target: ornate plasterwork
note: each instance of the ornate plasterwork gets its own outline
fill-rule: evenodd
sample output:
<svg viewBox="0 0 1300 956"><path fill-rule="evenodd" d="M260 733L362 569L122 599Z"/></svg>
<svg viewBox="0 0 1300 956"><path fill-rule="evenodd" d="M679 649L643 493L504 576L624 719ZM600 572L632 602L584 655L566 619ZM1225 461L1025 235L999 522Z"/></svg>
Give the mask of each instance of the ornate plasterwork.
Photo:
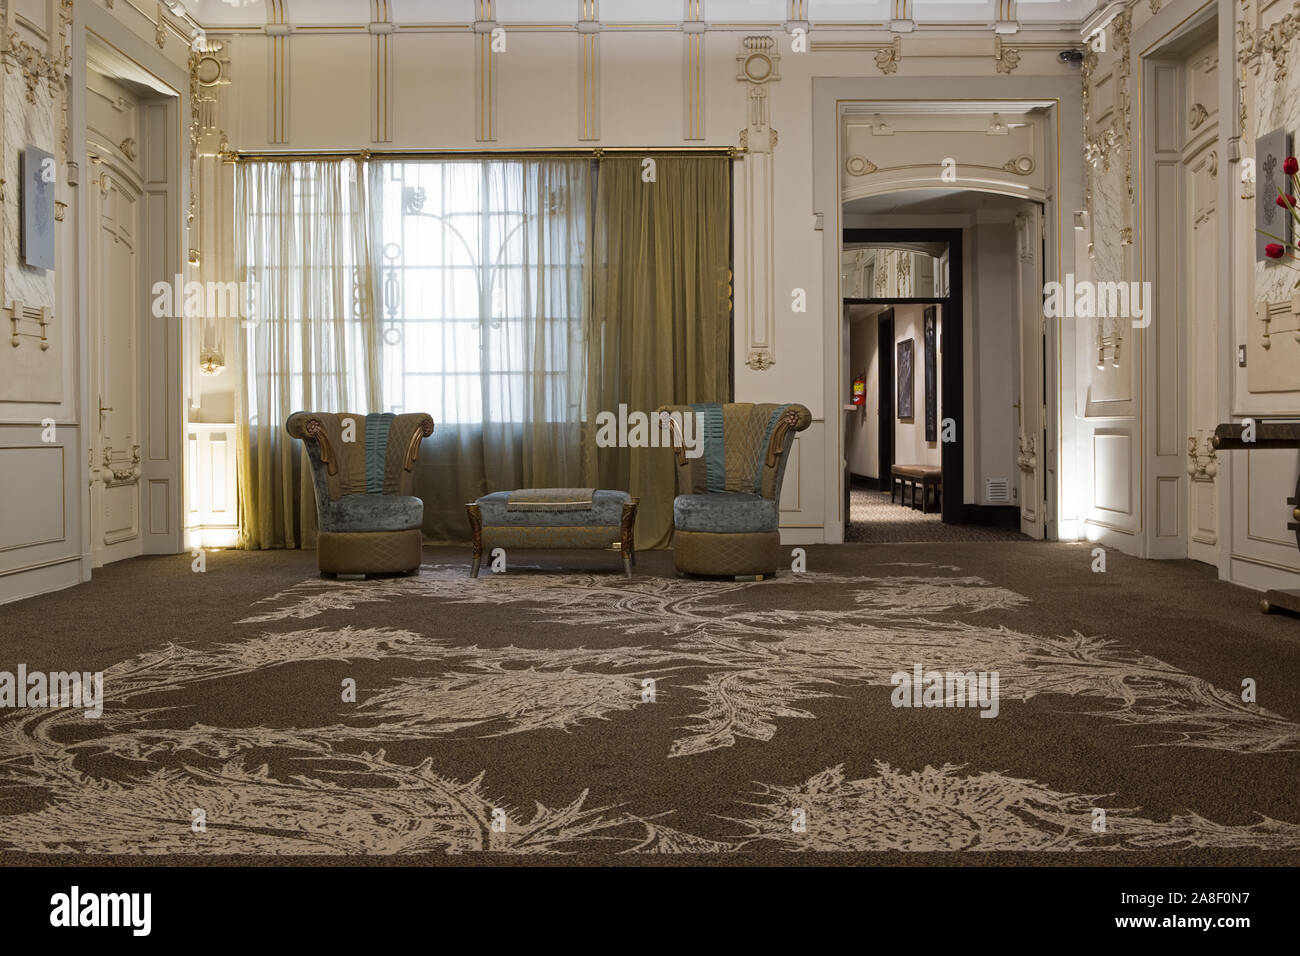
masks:
<svg viewBox="0 0 1300 956"><path fill-rule="evenodd" d="M1095 220L1093 215L1094 185L1093 171L1098 165L1108 174L1114 156L1117 152L1122 156L1127 201L1123 215L1132 219L1134 198L1132 138L1130 120L1131 104L1129 90L1131 67L1130 49L1131 33L1131 11L1126 9L1116 16L1109 27L1117 59L1114 72L1116 83L1115 117L1107 127L1094 135L1092 128L1091 78L1098 65L1098 54L1090 48L1085 55L1081 69L1085 152L1085 210L1090 227ZM1121 227L1119 239L1121 245L1132 245L1132 225ZM1095 243L1090 240L1088 249L1090 258L1094 257Z"/></svg>
<svg viewBox="0 0 1300 956"><path fill-rule="evenodd" d="M1002 169L1013 174L1023 176L1027 176L1033 173L1036 167L1035 160L1031 155L1025 154L1011 159L1002 165Z"/></svg>
<svg viewBox="0 0 1300 956"><path fill-rule="evenodd" d="M764 34L743 37L737 61L737 79L748 87L748 124L739 134L740 143L747 153L744 174L743 203L748 226L744 242L746 309L749 316L745 328L747 343L746 365L754 371L763 371L774 365L775 311L775 292L771 278L774 272L774 153L779 137L770 120L769 84L780 80L780 59L775 39Z"/></svg>
<svg viewBox="0 0 1300 956"><path fill-rule="evenodd" d="M1274 80L1280 84L1287 76L1287 60L1291 43L1300 33L1300 2L1296 2L1292 11L1270 26L1251 30L1244 20L1238 22L1239 42L1238 62L1245 63L1254 61L1256 72L1259 67L1259 58L1267 53L1272 59L1275 67Z"/></svg>
<svg viewBox="0 0 1300 956"><path fill-rule="evenodd" d="M848 157L845 163L845 171L849 176L859 177L869 175L878 171L879 167L874 163L865 157L856 154Z"/></svg>
<svg viewBox="0 0 1300 956"><path fill-rule="evenodd" d="M105 446L103 450L103 465L100 476L106 486L111 487L120 485L137 483L142 475L141 458L141 446L137 444L131 446L129 453L124 452L122 456L115 458L112 446Z"/></svg>
<svg viewBox="0 0 1300 956"><path fill-rule="evenodd" d="M1085 158L1089 166L1094 169L1100 165L1104 173L1109 173L1113 156L1121 144L1123 138L1114 122L1094 138L1087 141L1085 145Z"/></svg>
<svg viewBox="0 0 1300 956"><path fill-rule="evenodd" d="M1090 231L1093 217L1093 163L1089 154L1091 147L1091 75L1098 62L1097 54L1089 49L1085 54L1081 67L1081 80L1082 90L1081 95L1083 118L1083 139L1085 143L1084 191L1084 213ZM1093 244L1090 240L1088 247L1089 257L1093 252Z"/></svg>
<svg viewBox="0 0 1300 956"><path fill-rule="evenodd" d="M1261 298L1256 302L1256 316L1261 325L1261 346L1266 351L1272 348L1272 336L1287 333L1293 335L1296 341L1300 344L1300 294L1294 294L1290 299L1271 302ZM1284 328L1273 329L1273 323L1280 323Z"/></svg>
<svg viewBox="0 0 1300 956"><path fill-rule="evenodd" d="M0 53L8 72L20 71L26 84L26 98L31 104L36 104L36 94L42 80L47 81L47 92L52 95L64 88L64 60L62 56L55 57L46 54L20 39L16 31L11 31Z"/></svg>
<svg viewBox="0 0 1300 956"><path fill-rule="evenodd" d="M901 59L901 38L895 37L891 45L877 51L875 58L876 67L885 75L896 73Z"/></svg>
<svg viewBox="0 0 1300 956"><path fill-rule="evenodd" d="M1187 471L1192 480L1212 483L1217 475L1218 469L1218 463L1217 452L1212 443L1211 439L1207 437L1200 441L1194 435L1188 437L1188 456ZM1200 447L1203 443L1205 455L1200 454Z"/></svg>
<svg viewBox="0 0 1300 956"><path fill-rule="evenodd" d="M162 50L165 46L167 37L166 20L166 15L161 2L157 7L155 38L156 45Z"/></svg>
<svg viewBox="0 0 1300 956"><path fill-rule="evenodd" d="M196 163L200 156L219 156L228 146L226 134L216 126L216 89L229 84L230 57L227 42L208 41L190 53L188 61L190 81L190 102L191 108L190 139L191 188L187 221L192 223L195 219L197 183Z"/></svg>
<svg viewBox="0 0 1300 956"><path fill-rule="evenodd" d="M50 346L48 328L52 324L53 316L49 307L30 307L19 301L14 301L4 311L8 312L11 325L10 345L14 348L19 348L24 337L36 340L42 351L47 351Z"/></svg>
<svg viewBox="0 0 1300 956"><path fill-rule="evenodd" d="M1021 54L1017 49L1004 45L1001 37L995 37L994 55L996 62L996 71L1001 74L1009 74L1014 71L1021 61Z"/></svg>
<svg viewBox="0 0 1300 956"><path fill-rule="evenodd" d="M1132 162L1132 141L1130 119L1130 106L1129 83L1131 68L1130 48L1131 34L1131 11L1127 9L1117 15L1112 24L1111 29L1116 48L1118 59L1116 70L1118 79L1117 96L1117 106L1120 116L1119 122L1123 145L1125 183L1128 200L1128 209L1130 213L1134 196Z"/></svg>
<svg viewBox="0 0 1300 956"><path fill-rule="evenodd" d="M1035 436L1022 434L1019 437L1019 452L1017 458L1017 465L1022 472L1031 473L1037 468Z"/></svg>

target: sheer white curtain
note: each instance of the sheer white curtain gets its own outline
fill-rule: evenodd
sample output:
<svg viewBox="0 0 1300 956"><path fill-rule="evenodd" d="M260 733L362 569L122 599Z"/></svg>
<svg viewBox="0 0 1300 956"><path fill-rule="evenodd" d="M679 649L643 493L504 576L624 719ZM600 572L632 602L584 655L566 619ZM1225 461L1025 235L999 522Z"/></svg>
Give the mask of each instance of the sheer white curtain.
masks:
<svg viewBox="0 0 1300 956"><path fill-rule="evenodd" d="M378 327L375 314L370 247L371 211L364 176L354 160L240 162L235 169L235 249L237 274L252 289L253 313L240 330L237 438L240 537L244 548L314 546L316 527L314 490L304 462L283 428L288 415L297 410L365 412L379 407L380 392Z"/></svg>
<svg viewBox="0 0 1300 956"><path fill-rule="evenodd" d="M593 173L589 160L508 159L372 163L372 192L382 212L376 219L383 357L383 398L388 411L428 411L437 425L417 471L416 489L425 502L425 530L436 540L460 540L468 534L463 504L488 491L531 486L571 486L581 478L581 432L586 370L583 334L588 298L586 261Z"/></svg>
<svg viewBox="0 0 1300 956"><path fill-rule="evenodd" d="M580 481L586 368L583 335L589 295L586 263L594 171L588 160L539 159L355 162L347 161L240 163L236 168L236 242L242 275L259 289L258 320L245 336L240 448L241 526L247 547L310 546L314 539L314 499L282 426L294 410L428 412L437 424L419 462L414 489L425 502L425 531L435 540L463 540L468 533L463 504L488 491L527 486L570 486Z"/></svg>

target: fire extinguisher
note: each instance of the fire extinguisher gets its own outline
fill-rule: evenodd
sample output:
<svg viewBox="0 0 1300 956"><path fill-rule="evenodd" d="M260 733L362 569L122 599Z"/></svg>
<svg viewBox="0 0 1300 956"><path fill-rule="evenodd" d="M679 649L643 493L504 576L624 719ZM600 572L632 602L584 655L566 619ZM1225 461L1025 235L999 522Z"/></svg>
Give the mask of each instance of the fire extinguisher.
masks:
<svg viewBox="0 0 1300 956"><path fill-rule="evenodd" d="M854 406L862 406L865 402L865 377L860 375L853 380L851 401Z"/></svg>

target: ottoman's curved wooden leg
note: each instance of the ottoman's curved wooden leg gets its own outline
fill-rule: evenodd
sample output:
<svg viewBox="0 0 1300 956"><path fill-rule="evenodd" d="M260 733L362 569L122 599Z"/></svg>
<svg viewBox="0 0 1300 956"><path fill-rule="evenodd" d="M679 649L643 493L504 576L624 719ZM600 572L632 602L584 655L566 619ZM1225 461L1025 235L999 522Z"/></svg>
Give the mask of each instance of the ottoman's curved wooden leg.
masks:
<svg viewBox="0 0 1300 956"><path fill-rule="evenodd" d="M480 569L482 550L482 530L481 507L476 503L467 503L465 507L471 530L472 540L472 562L470 574L471 578L477 578Z"/></svg>
<svg viewBox="0 0 1300 956"><path fill-rule="evenodd" d="M631 568L635 563L634 529L636 512L639 504L639 498L631 498L628 502L624 503L622 511L620 529L620 543L626 577L630 579L632 575Z"/></svg>

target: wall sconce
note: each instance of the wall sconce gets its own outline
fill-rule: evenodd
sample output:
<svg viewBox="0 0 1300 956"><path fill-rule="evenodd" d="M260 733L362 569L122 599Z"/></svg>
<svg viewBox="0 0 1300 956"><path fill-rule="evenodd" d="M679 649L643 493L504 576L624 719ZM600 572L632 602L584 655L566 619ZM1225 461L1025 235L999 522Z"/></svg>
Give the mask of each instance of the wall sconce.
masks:
<svg viewBox="0 0 1300 956"><path fill-rule="evenodd" d="M224 320L206 318L201 321L199 339L199 369L202 374L208 376L218 375L225 368L225 341Z"/></svg>

